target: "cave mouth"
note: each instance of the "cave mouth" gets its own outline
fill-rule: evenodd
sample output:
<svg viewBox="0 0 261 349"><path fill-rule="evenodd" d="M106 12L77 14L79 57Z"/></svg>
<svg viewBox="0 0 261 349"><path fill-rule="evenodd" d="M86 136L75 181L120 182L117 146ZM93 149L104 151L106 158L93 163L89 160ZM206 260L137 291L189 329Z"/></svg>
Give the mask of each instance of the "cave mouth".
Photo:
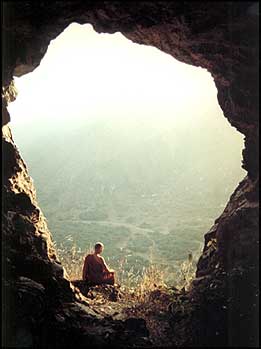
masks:
<svg viewBox="0 0 261 349"><path fill-rule="evenodd" d="M109 56L108 52L113 46L113 36L119 38L121 34L99 34L90 31L92 26L73 23L51 44L40 66L35 71L16 80L20 95L9 107L14 138L28 166L38 192L38 201L53 235L59 255L71 278L80 278L81 267L78 263L89 247L99 240L105 243L105 255L112 267L117 268L120 259L129 273L132 269L136 273L152 262L164 266L170 262L178 267L190 251L200 253L202 235L209 230L215 219L223 210L230 195L238 183L244 176L244 171L239 167L243 145L243 137L231 127L218 106L213 79L205 70L180 63L170 56L154 48L135 44L125 38ZM134 53L129 61L130 52L126 44L145 49L140 57ZM49 73L44 71L48 57L51 48L54 52ZM78 54L78 47L88 47L88 38L92 48ZM160 53L164 58L160 65L152 53ZM39 86L31 82L38 73L41 82ZM69 34L67 46L61 43L61 38ZM25 139L24 134L29 128L33 137ZM87 39L81 31L84 27L89 30ZM86 133L90 139L89 143L83 143ZM45 189L48 184L52 188L49 193ZM73 276L73 269L78 267L77 274ZM29 88L29 94L24 93L23 88ZM46 178L53 178L51 183L45 182ZM55 56L55 50L60 50L60 55ZM75 188L68 194L68 187ZM42 141L34 144L39 137ZM51 79L56 74L56 81ZM175 145L171 138L176 138Z"/></svg>

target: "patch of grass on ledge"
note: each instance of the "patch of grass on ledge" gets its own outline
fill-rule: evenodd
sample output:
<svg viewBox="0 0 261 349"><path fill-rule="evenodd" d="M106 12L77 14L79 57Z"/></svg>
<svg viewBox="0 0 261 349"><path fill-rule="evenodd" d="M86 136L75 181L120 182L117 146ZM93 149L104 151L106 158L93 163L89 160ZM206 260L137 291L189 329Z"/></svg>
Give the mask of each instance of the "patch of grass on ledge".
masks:
<svg viewBox="0 0 261 349"><path fill-rule="evenodd" d="M198 251L193 256L192 253L188 253L188 258L187 260L166 264L153 263L152 257L148 265L138 270L135 264L131 265L128 263L127 259L123 258L115 259L112 265L109 261L108 264L116 271L116 283L122 286L121 288L135 294L138 299L141 300L146 297L149 292L159 288L167 288L171 286L178 290L189 290L192 281L195 275L197 261L199 257L200 251ZM66 246L61 244L57 249L58 257L66 271L70 280L78 280L82 279L82 271L85 255L91 252L91 245L88 251L82 252L77 246L74 241L71 247Z"/></svg>
<svg viewBox="0 0 261 349"><path fill-rule="evenodd" d="M196 264L199 257L200 251L193 255L189 253L187 260L178 262L174 265L155 264L152 259L150 264L144 267L140 270L128 264L127 259L121 258L113 265L108 264L115 269L116 275L116 284L115 289L121 296L115 301L111 301L107 294L112 291L113 286L96 287L87 294L89 305L98 313L105 317L109 316L115 319L124 320L131 318L141 318L145 320L150 334L150 338L155 346L163 346L177 345L181 342L173 332L173 314L183 317L189 318L193 311L187 297L193 280L195 276ZM73 245L67 248L63 245L56 249L61 262L65 269L71 281L82 280L82 270L84 259L87 253L91 252L91 248L83 253L76 245L72 240ZM183 324L180 331L183 333Z"/></svg>

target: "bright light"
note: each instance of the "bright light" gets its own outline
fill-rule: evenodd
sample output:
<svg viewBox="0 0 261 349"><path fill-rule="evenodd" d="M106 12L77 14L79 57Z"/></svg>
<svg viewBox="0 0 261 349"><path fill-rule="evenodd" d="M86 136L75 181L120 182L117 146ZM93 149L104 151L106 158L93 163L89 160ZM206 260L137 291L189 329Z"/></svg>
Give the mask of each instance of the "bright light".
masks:
<svg viewBox="0 0 261 349"><path fill-rule="evenodd" d="M21 155L25 159L30 174L34 179L40 205L57 240L71 233L84 250L87 239L85 228L71 228L75 221L83 223L90 209L104 212L112 231L121 223L124 228L130 217L135 235L145 221L149 223L155 232L175 232L174 246L168 245L178 259L202 240L202 233L208 231L213 220L225 205L232 191L245 174L240 167L243 136L229 125L217 102L217 91L211 76L206 70L179 62L169 55L153 47L135 44L120 34L97 34L90 25L81 25L73 23L55 40L50 43L48 50L40 65L34 72L15 79L18 90L17 100L9 106L12 130ZM115 246L123 242L112 234L111 254ZM134 236L142 239L142 234Z"/></svg>
<svg viewBox="0 0 261 349"><path fill-rule="evenodd" d="M135 44L119 33L113 34L99 34L94 31L91 25L81 25L73 23L55 40L50 43L48 50L39 67L30 73L14 80L19 92L17 100L9 106L13 125L21 123L25 124L36 120L57 120L69 118L76 122L81 119L108 116L154 118L173 118L182 116L182 118L195 118L195 110L221 113L216 100L216 89L211 76L206 70L178 62L171 56L153 47Z"/></svg>

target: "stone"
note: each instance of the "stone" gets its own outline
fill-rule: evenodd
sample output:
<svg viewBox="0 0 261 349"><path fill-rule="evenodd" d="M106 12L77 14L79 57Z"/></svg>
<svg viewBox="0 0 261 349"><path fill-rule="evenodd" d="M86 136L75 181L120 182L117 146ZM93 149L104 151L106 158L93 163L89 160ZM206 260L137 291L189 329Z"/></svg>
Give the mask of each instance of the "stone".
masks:
<svg viewBox="0 0 261 349"><path fill-rule="evenodd" d="M258 220L259 198L258 194L259 154L258 54L259 48L257 3L245 2L192 2L146 1L125 3L116 1L95 2L77 1L50 1L3 2L3 70L2 74L3 91L11 90L13 76L20 76L34 70L40 63L51 41L72 22L93 24L95 31L111 33L120 32L129 39L136 43L154 46L183 62L204 68L211 73L218 91L217 98L226 118L240 132L245 135L245 148L243 152L243 167L247 172L247 176L236 188L224 211L206 236L204 250L197 267L197 278L208 276L200 282L196 282L191 292L191 297L197 305L194 315L173 324L175 336L180 335L180 346L214 346L258 346L257 315L259 311L252 306L257 303ZM51 235L44 216L37 203L35 188L25 163L21 157L12 137L8 124L10 116L7 110L8 94L2 93L2 120L3 182L2 195L3 200L2 219L4 278L5 291L12 289L10 295L16 299L20 291L26 303L31 292L38 292L48 310L43 319L45 326L30 327L12 327L12 298L7 299L4 308L8 328L16 333L17 345L31 344L46 347L59 343L75 345L77 341L83 346L110 343L135 343L135 331L130 335L122 323L81 324L85 312L77 312L66 304L76 302L74 289L60 267L56 266L57 258ZM15 311L17 317L29 316L35 313L31 305L26 309L20 304ZM229 322L222 307L230 297ZM214 238L218 247L210 251L209 240ZM13 344L12 334L7 333L4 342ZM68 312L67 320L61 321L65 307ZM243 270L240 278L236 272L240 266ZM220 286L210 288L211 284ZM106 331L106 327L115 329ZM32 302L37 300L32 296ZM186 328L181 324L186 322Z"/></svg>

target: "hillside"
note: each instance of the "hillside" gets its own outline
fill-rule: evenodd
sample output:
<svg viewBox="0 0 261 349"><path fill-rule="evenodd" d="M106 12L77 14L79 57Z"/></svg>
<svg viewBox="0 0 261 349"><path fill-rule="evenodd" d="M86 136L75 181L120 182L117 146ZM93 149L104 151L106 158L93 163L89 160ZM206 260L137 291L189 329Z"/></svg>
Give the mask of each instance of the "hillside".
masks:
<svg viewBox="0 0 261 349"><path fill-rule="evenodd" d="M169 120L129 118L107 118L89 119L75 123L36 123L31 127L35 128L31 139L23 139L23 129L15 128L14 135L23 156L28 164L30 173L35 182L39 204L48 220L48 225L59 248L68 249L76 242L79 253L87 251L97 240L105 242L104 255L112 266L119 267L119 262L124 263L126 268L133 268L136 273L151 262L156 262L166 266L171 265L186 258L189 252L198 252L203 241L203 235L211 226L224 207L236 185L244 177L244 171L240 169L242 138L220 118L212 119L207 115L195 116L195 124L189 120ZM34 139L42 139L36 143Z"/></svg>

